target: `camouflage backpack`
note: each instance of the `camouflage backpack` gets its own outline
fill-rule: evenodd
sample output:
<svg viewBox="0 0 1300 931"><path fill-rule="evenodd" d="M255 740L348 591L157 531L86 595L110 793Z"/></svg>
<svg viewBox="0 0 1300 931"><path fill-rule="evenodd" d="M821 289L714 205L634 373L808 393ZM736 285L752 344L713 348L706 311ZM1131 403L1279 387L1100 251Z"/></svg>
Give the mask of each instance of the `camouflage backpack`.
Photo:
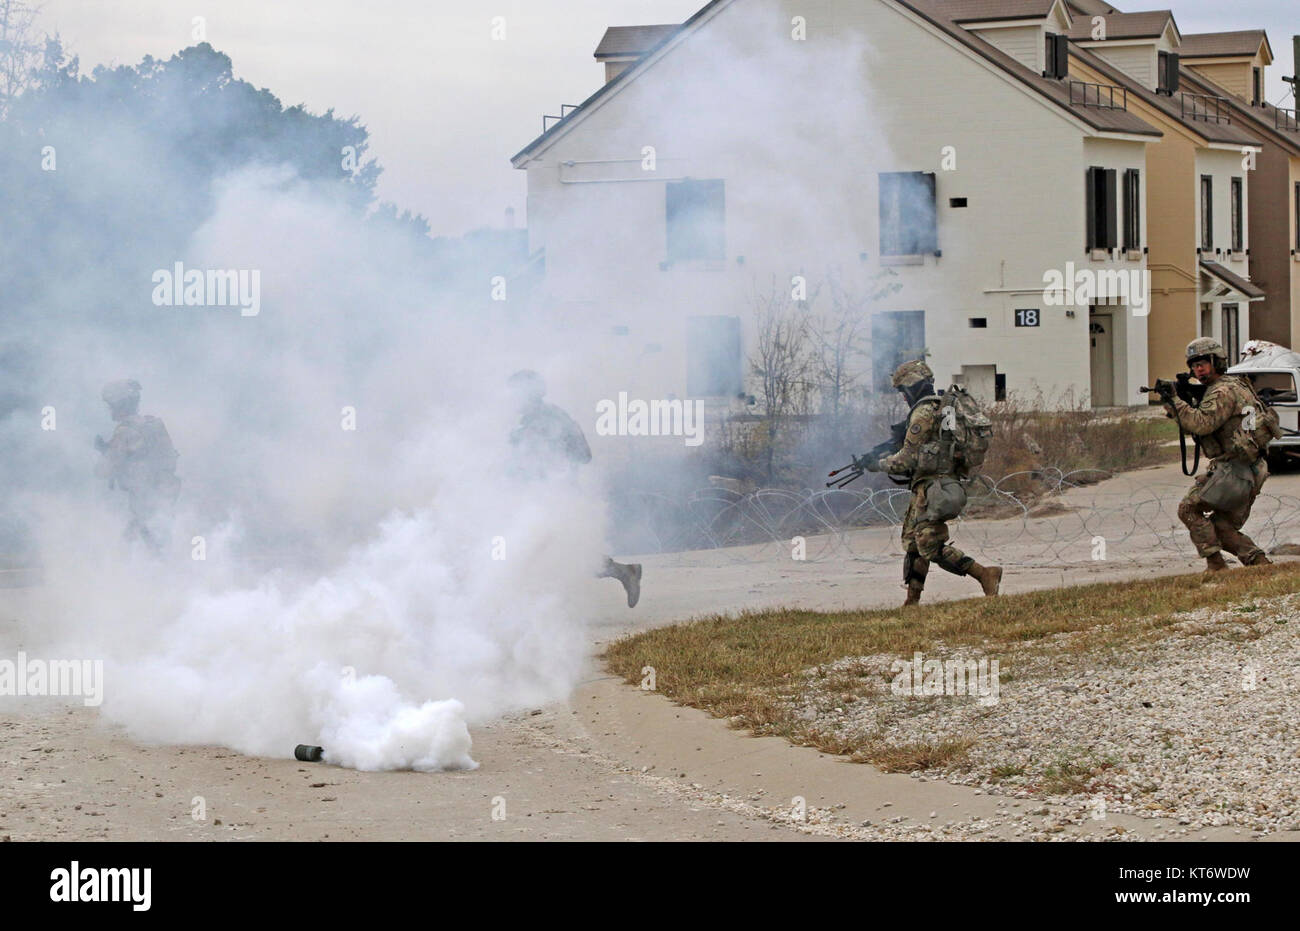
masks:
<svg viewBox="0 0 1300 931"><path fill-rule="evenodd" d="M1283 435L1276 411L1261 400L1249 377L1240 375L1239 379L1244 389L1241 393L1242 407L1238 434L1231 443L1240 458L1250 461L1266 454L1270 441ZM1251 417L1247 412L1252 407L1255 416Z"/></svg>
<svg viewBox="0 0 1300 931"><path fill-rule="evenodd" d="M961 386L953 385L942 394L940 410L940 437L942 445L951 447L951 459L953 472L961 478L968 478L977 473L984 463L992 435L992 423L980 403Z"/></svg>

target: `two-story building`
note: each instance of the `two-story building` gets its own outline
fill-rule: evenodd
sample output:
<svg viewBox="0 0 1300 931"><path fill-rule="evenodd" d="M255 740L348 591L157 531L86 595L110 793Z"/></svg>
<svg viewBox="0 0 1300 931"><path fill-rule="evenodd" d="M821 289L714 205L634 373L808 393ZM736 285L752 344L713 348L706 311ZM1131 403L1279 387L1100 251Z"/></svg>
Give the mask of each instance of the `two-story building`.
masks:
<svg viewBox="0 0 1300 931"><path fill-rule="evenodd" d="M755 307L832 269L844 286L866 294L885 273L899 288L871 306L871 379L884 388L895 363L926 350L940 382L959 381L991 400L1013 391L1066 404L1065 392L1100 405L1141 403L1136 387L1148 378L1147 317L1126 285L1146 270L1148 147L1165 132L1098 87L1073 73L1076 14L1060 0L713 0L682 25L610 29L596 54L606 69L606 84L513 157L514 166L528 172L528 224L533 265L546 269L538 294L571 325L602 333L630 391L693 397L725 396L739 390L755 337Z"/></svg>
<svg viewBox="0 0 1300 931"><path fill-rule="evenodd" d="M1185 344L1199 336L1213 336L1225 344L1233 363L1251 332L1250 303L1263 300L1264 293L1250 281L1248 202L1251 165L1262 147L1257 134L1233 122L1221 98L1195 93L1181 85L1180 49L1183 40L1172 14L1167 11L1118 13L1082 18L1071 33L1073 73L1123 96L1128 110L1161 131L1161 138L1146 149L1147 265L1151 275L1151 310L1148 325L1149 367L1153 378L1185 369Z"/></svg>
<svg viewBox="0 0 1300 931"><path fill-rule="evenodd" d="M1249 332L1252 337L1296 347L1300 338L1300 126L1295 109L1278 109L1263 98L1265 68L1274 60L1263 30L1233 32L1184 36L1182 55L1183 85L1190 92L1216 98L1237 126L1255 135L1262 145L1247 184L1250 278L1264 294L1263 300L1250 304Z"/></svg>

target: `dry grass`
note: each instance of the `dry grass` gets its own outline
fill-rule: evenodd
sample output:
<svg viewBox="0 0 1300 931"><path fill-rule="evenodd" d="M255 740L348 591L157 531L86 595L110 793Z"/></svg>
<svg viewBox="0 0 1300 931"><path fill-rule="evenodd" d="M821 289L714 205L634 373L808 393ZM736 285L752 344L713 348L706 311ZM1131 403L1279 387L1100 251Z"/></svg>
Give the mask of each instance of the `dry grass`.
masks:
<svg viewBox="0 0 1300 931"><path fill-rule="evenodd" d="M1095 471L1099 480L1106 473L1129 470L1170 461L1178 456L1177 449L1163 445L1178 435L1172 421L1133 412L1099 417L1091 408L1067 396L1050 403L1040 395L1030 402L1017 395L989 409L995 430L982 473L996 480L1017 475L998 487L1026 501L1054 488L1053 477L1036 474L1052 470L1064 472Z"/></svg>
<svg viewBox="0 0 1300 931"><path fill-rule="evenodd" d="M640 683L644 666L654 667L657 689L672 700L730 719L730 724L903 772L959 759L965 749L960 740L932 746L887 746L866 737L858 741L828 733L792 711L808 687L804 671L813 670L817 688L856 701L854 678L870 674L850 668L821 669L849 657L887 654L908 657L912 652L977 646L987 654L1004 648L1042 645L1042 649L1123 648L1162 637L1175 614L1236 604L1242 621L1258 616L1250 609L1255 600L1283 596L1300 588L1300 563L1237 569L1204 583L1199 574L1052 589L987 599L975 598L912 608L823 613L789 608L714 616L632 635L610 645L603 656L611 671L632 683ZM1101 764L1060 765L1052 779L1062 785ZM1045 638L1070 631L1082 634L1077 643L1044 643ZM1014 678L1014 651L1009 650L1000 675L1004 683Z"/></svg>

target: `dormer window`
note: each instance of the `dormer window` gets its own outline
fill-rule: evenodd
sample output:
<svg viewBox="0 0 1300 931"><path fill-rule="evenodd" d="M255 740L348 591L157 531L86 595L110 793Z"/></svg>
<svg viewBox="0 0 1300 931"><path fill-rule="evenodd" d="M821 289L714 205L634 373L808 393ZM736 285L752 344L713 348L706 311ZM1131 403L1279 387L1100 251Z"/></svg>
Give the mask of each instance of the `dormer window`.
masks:
<svg viewBox="0 0 1300 931"><path fill-rule="evenodd" d="M1179 89L1179 67L1180 57L1178 53L1160 51L1158 61L1158 77L1157 92L1171 96Z"/></svg>
<svg viewBox="0 0 1300 931"><path fill-rule="evenodd" d="M1064 78L1068 76L1068 48L1069 40L1067 35L1062 34L1046 33L1045 38L1045 69L1042 76L1049 78Z"/></svg>

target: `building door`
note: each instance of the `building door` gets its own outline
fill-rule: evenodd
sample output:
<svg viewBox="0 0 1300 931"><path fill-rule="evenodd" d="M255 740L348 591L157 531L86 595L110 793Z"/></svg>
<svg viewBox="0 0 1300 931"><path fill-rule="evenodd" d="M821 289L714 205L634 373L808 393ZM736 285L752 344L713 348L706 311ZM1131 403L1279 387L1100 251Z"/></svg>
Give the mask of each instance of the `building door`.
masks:
<svg viewBox="0 0 1300 931"><path fill-rule="evenodd" d="M879 393L889 393L893 391L890 380L893 372L902 362L921 358L925 350L924 311L900 311L896 312L878 312L872 315L872 381L874 389Z"/></svg>
<svg viewBox="0 0 1300 931"><path fill-rule="evenodd" d="M1112 314L1094 314L1090 315L1089 323L1090 337L1091 406L1096 407L1114 406L1113 336L1112 329Z"/></svg>
<svg viewBox="0 0 1300 931"><path fill-rule="evenodd" d="M1240 339L1238 305L1234 304L1225 304L1221 305L1222 325L1221 329L1222 337L1221 341L1227 353L1229 366L1237 364L1240 360L1240 353L1241 343Z"/></svg>

